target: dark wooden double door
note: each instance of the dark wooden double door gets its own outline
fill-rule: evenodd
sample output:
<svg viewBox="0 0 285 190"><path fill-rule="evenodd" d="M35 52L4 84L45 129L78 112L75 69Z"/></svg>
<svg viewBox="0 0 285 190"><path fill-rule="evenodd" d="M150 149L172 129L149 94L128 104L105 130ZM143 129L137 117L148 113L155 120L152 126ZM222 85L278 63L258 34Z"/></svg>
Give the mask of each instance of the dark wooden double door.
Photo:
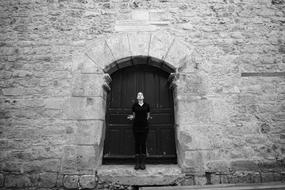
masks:
<svg viewBox="0 0 285 190"><path fill-rule="evenodd" d="M152 119L149 122L149 128L150 128L147 139L147 163L176 163L176 154L174 130L173 99L170 87L169 89L168 78L169 74L159 68L144 64L140 64L122 68L111 75L112 80L111 87L111 91L108 95L107 104L106 125L106 130L103 161L103 164L121 164L133 163L134 147L134 140L132 128L132 121L127 120L127 115L132 114L131 107L136 101L137 92L143 92L145 100L150 106Z"/></svg>

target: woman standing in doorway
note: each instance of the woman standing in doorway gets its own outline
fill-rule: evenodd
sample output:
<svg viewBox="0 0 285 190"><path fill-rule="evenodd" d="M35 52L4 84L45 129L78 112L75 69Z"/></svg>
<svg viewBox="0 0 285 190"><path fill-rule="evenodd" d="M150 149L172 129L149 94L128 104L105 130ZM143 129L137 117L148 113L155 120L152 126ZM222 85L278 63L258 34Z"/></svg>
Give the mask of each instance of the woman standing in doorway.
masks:
<svg viewBox="0 0 285 190"><path fill-rule="evenodd" d="M132 109L133 114L128 116L128 119L133 120L133 130L135 142L135 160L136 158L135 170L141 169L143 170L145 169L146 149L146 140L148 133L149 130L148 125L148 121L150 118L150 108L148 104L144 102L144 97L142 92L138 92L137 95L137 102L133 104Z"/></svg>

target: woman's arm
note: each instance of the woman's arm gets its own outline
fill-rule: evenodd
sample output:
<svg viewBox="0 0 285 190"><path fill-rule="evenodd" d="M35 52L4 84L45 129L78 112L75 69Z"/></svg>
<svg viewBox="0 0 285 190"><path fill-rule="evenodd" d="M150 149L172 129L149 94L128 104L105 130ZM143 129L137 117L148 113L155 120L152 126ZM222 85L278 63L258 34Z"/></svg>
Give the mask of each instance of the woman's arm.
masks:
<svg viewBox="0 0 285 190"><path fill-rule="evenodd" d="M127 119L132 120L135 118L135 113L134 111L132 115L128 115Z"/></svg>
<svg viewBox="0 0 285 190"><path fill-rule="evenodd" d="M151 119L150 112L147 112L147 120Z"/></svg>

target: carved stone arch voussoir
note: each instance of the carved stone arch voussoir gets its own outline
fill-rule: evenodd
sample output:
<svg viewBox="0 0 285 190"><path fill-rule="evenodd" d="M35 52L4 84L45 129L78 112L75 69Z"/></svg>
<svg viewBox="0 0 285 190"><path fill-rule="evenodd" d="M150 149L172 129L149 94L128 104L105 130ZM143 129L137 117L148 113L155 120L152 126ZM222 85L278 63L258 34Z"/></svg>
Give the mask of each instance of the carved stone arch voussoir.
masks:
<svg viewBox="0 0 285 190"><path fill-rule="evenodd" d="M163 61L167 65L172 68L176 70L181 67L185 67L185 60L190 57L192 52L194 48L189 46L180 39L167 32L160 31L158 32L143 32L133 33L115 34L105 38L97 39L92 42L88 44L87 49L85 53L86 57L93 62L93 67L96 67L103 72L107 73L108 70L115 67L119 68L121 67L117 65L123 62L117 60L138 56L149 56Z"/></svg>

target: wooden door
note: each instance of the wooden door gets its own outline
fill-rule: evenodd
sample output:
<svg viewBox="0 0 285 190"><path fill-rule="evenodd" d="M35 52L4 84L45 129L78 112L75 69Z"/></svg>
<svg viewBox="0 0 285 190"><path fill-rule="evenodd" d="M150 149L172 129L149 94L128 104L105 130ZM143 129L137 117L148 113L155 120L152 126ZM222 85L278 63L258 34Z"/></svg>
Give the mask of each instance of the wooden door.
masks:
<svg viewBox="0 0 285 190"><path fill-rule="evenodd" d="M169 88L168 79L169 73L163 71L159 68L144 64L138 64L120 69L111 75L112 80L111 87L111 91L108 95L107 103L106 126L106 130L104 150L103 164L126 163L133 163L134 149L134 141L132 129L132 121L127 120L127 115L132 113L131 108L136 99L137 92L143 92L145 100L150 106L152 118L149 123L149 128L150 128L147 140L147 163L176 163L176 156L174 130L173 101L172 92Z"/></svg>

